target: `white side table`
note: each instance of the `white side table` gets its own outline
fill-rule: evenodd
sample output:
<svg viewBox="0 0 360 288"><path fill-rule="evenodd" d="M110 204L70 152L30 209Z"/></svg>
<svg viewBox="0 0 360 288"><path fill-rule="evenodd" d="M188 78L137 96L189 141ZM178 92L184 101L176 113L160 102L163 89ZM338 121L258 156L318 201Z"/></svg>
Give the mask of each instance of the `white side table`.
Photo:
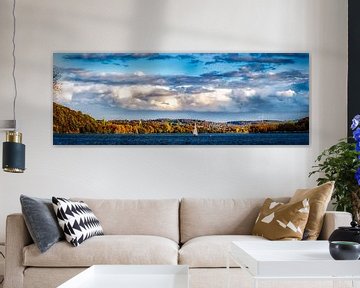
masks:
<svg viewBox="0 0 360 288"><path fill-rule="evenodd" d="M259 283L270 280L275 281L280 284L279 279L283 282L304 281L318 283L315 287L344 287L360 287L360 260L338 261L332 259L328 249L328 241L289 241L239 242L232 242L229 255L242 269L246 270L251 280L249 285L255 288L259 287ZM321 283L325 283L325 281L332 285L322 286ZM302 285L294 286L291 287L305 287ZM347 285L343 286L346 281Z"/></svg>

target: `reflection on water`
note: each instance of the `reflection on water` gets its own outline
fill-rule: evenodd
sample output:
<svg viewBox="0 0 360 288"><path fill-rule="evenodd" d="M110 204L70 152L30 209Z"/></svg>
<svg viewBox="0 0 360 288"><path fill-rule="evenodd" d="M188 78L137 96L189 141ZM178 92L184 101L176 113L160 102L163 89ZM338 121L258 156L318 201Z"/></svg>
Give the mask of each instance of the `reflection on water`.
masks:
<svg viewBox="0 0 360 288"><path fill-rule="evenodd" d="M309 145L309 133L255 133L253 134L200 134L197 136L190 134L54 134L53 139L53 144L56 145Z"/></svg>

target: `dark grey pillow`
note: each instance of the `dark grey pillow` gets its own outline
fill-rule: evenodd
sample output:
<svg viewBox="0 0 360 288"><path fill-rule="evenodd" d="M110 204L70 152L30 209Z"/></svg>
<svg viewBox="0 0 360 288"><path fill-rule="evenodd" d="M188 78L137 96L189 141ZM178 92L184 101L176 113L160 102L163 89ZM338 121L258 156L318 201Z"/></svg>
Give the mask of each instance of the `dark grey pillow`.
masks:
<svg viewBox="0 0 360 288"><path fill-rule="evenodd" d="M58 241L64 238L63 232L58 223L53 207L51 199L43 199L25 196L26 195L21 195L20 200L22 208L22 212L25 220L26 225L32 238L34 242L42 253L46 251Z"/></svg>

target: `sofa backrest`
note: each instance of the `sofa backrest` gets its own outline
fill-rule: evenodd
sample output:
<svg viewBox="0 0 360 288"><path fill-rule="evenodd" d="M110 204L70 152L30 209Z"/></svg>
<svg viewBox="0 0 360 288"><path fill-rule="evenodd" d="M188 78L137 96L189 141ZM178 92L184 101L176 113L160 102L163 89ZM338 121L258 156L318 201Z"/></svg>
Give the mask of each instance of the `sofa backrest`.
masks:
<svg viewBox="0 0 360 288"><path fill-rule="evenodd" d="M242 235L251 234L251 232L260 209L264 201L264 198L258 199L205 199L185 198L181 200L180 209L180 239L182 244L189 240L196 237L208 235ZM283 198L281 199L275 199L284 202L288 202L289 198Z"/></svg>
<svg viewBox="0 0 360 288"><path fill-rule="evenodd" d="M165 237L179 243L179 199L146 199L136 200L114 199L96 199L76 198L77 201L84 201L94 213L99 220L104 231L104 235L152 235Z"/></svg>

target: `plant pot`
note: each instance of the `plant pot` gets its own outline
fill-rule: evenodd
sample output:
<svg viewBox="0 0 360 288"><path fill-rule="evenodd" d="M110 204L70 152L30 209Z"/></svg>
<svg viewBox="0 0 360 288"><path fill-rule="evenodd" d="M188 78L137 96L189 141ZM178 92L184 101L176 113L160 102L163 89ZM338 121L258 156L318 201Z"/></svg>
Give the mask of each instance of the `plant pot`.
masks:
<svg viewBox="0 0 360 288"><path fill-rule="evenodd" d="M337 229L333 231L329 238L329 242L336 241L341 241L356 242L360 244L360 226L358 226L356 221L353 221L349 224L352 225L348 227L346 226L340 227Z"/></svg>

